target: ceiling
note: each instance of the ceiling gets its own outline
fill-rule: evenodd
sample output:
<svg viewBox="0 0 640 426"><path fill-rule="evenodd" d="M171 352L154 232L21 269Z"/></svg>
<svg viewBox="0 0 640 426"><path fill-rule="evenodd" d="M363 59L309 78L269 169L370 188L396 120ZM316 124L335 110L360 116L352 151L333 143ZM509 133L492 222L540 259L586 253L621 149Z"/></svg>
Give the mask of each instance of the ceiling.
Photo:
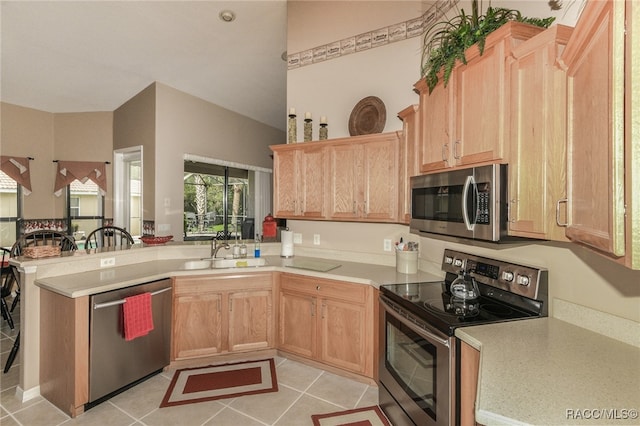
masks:
<svg viewBox="0 0 640 426"><path fill-rule="evenodd" d="M272 126L284 130L286 106L286 61L281 58L286 49L286 0L226 1L84 1L1 1L1 51L0 98L4 102L54 113L67 112L113 111L150 84L156 81ZM223 9L236 12L236 20L228 23L221 20L218 15Z"/></svg>

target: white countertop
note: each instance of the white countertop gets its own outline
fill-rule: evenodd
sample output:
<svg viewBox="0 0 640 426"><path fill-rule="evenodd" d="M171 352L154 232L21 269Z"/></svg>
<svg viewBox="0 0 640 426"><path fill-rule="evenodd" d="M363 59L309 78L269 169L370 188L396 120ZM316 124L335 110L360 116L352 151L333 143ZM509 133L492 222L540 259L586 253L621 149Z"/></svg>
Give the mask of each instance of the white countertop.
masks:
<svg viewBox="0 0 640 426"><path fill-rule="evenodd" d="M595 425L640 424L638 413L640 409L640 349L605 336L554 318L542 318L528 320L458 328L455 335L481 352L476 410L476 422L485 425L555 425L588 424Z"/></svg>
<svg viewBox="0 0 640 426"><path fill-rule="evenodd" d="M327 272L319 272L289 267L291 260L275 256L264 256L268 265L260 267L230 268L222 269L202 269L186 270L182 267L187 259L154 260L117 267L94 269L89 271L35 279L35 285L50 290L70 298L75 298L103 292L174 276L204 275L272 271L286 272L309 276L339 280L375 286L392 283L409 283L425 281L436 281L442 278L432 274L420 271L416 274L402 274L397 272L395 267L380 265L303 257L298 257L294 259L318 260L341 265Z"/></svg>

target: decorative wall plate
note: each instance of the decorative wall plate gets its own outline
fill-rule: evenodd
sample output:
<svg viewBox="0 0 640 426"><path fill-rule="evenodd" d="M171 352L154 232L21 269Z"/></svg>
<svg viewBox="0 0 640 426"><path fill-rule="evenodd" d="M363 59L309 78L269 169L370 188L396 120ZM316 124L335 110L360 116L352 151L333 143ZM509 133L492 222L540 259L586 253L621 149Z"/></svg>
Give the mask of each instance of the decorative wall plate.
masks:
<svg viewBox="0 0 640 426"><path fill-rule="evenodd" d="M349 132L351 136L379 133L383 131L386 121L386 109L384 103L380 98L373 96L368 96L359 101L352 110L349 120Z"/></svg>

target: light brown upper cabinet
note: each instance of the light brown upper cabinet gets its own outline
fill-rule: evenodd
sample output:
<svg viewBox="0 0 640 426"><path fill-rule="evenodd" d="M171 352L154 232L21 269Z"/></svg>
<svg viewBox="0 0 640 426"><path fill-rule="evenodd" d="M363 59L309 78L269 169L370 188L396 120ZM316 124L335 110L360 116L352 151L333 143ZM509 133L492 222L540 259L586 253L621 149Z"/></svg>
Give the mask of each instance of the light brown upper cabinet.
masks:
<svg viewBox="0 0 640 426"><path fill-rule="evenodd" d="M566 235L572 241L589 246L627 266L640 269L640 214L638 207L640 196L638 172L640 143L637 117L632 116L633 112L638 115L639 75L638 55L640 51L637 33L640 23L639 6L632 1L588 1L560 60L567 72L567 172Z"/></svg>
<svg viewBox="0 0 640 426"><path fill-rule="evenodd" d="M421 130L420 135L421 141L418 145L419 169L422 174L444 169L455 166L452 155L452 125L454 121L452 118L453 92L452 88L456 81L450 80L447 87L441 79L430 94L426 83L423 78L415 84L415 89L420 93L419 116L419 126Z"/></svg>
<svg viewBox="0 0 640 426"><path fill-rule="evenodd" d="M420 152L420 172L427 173L451 167L463 167L494 162L508 162L510 64L512 50L526 40L543 31L544 29L523 23L509 22L487 37L484 51L482 56L476 44L465 52L467 64L459 64L454 68L447 86L440 82L430 95L423 79L414 85L420 94L420 111L422 131L422 142Z"/></svg>
<svg viewBox="0 0 640 426"><path fill-rule="evenodd" d="M560 25L555 25L516 47L512 52L513 60L511 64L510 149L508 174L509 190L508 234L513 236L566 241L565 229L557 223L556 210L558 201L566 197L566 74L555 65L572 33L572 28Z"/></svg>
<svg viewBox="0 0 640 426"><path fill-rule="evenodd" d="M326 153L322 146L307 144L278 145L274 157L274 213L276 217L285 218L325 218L325 197L327 190L327 172Z"/></svg>
<svg viewBox="0 0 640 426"><path fill-rule="evenodd" d="M398 194L400 182L399 171L400 140L397 132L367 135L316 142L271 146L274 156L274 209L276 217L305 219L372 222L398 222Z"/></svg>
<svg viewBox="0 0 640 426"><path fill-rule="evenodd" d="M331 220L346 220L380 222L397 222L398 218L399 162L400 141L397 133L358 136L341 141L335 141L327 146L329 158L330 187L329 192L329 215Z"/></svg>
<svg viewBox="0 0 640 426"><path fill-rule="evenodd" d="M399 218L400 223L409 224L411 216L411 193L410 178L420 174L420 165L417 150L420 138L419 113L419 105L411 105L398 113L398 117L403 121L403 128L400 146L400 177L398 198Z"/></svg>

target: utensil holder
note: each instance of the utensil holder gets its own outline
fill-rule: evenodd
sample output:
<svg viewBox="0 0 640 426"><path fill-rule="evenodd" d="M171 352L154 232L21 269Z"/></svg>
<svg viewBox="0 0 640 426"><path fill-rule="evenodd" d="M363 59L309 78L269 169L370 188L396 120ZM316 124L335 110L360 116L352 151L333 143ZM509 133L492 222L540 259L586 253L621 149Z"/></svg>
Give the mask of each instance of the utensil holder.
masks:
<svg viewBox="0 0 640 426"><path fill-rule="evenodd" d="M405 274L413 274L417 273L418 267L418 251L396 251L396 268L397 272Z"/></svg>

